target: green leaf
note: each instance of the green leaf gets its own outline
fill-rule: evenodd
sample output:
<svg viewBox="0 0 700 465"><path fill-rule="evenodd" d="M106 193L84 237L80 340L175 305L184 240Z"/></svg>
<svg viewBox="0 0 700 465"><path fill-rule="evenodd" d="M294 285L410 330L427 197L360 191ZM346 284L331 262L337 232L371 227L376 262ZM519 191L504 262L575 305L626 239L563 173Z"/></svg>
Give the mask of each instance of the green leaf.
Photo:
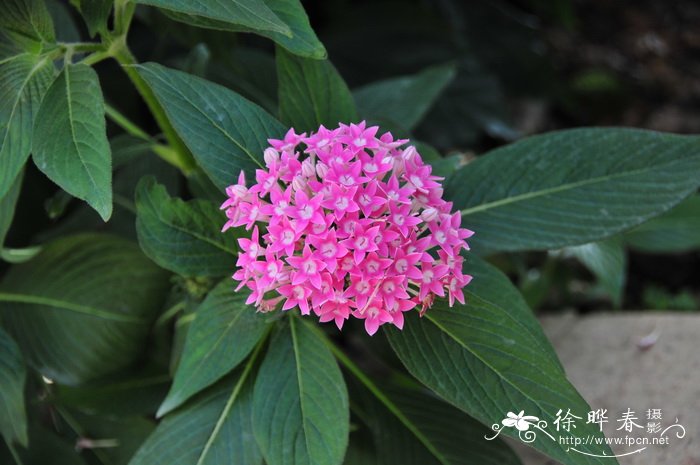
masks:
<svg viewBox="0 0 700 465"><path fill-rule="evenodd" d="M107 377L77 386L55 385L54 400L58 404L109 417L122 416L142 415L153 416L166 394L170 384L170 376L166 373L155 372L151 368L135 372L117 372Z"/></svg>
<svg viewBox="0 0 700 465"><path fill-rule="evenodd" d="M53 77L54 71L53 63L47 57L41 58L25 53L0 62L0 198L4 197L15 181L30 154L34 120L42 99L50 85Z"/></svg>
<svg viewBox="0 0 700 465"><path fill-rule="evenodd" d="M358 121L357 113L352 95L344 81L330 61L326 60L312 60L295 56L278 47L276 53L279 93L280 116L283 122L294 127L297 132L316 130L322 124L328 127L336 127L339 122L349 123Z"/></svg>
<svg viewBox="0 0 700 465"><path fill-rule="evenodd" d="M328 347L322 338L295 317L290 317L288 326L274 336L260 370L255 384L253 406L253 421L255 435L267 465L292 465L311 464L336 465L342 463L348 441L349 425L348 394L342 375Z"/></svg>
<svg viewBox="0 0 700 465"><path fill-rule="evenodd" d="M52 430L35 423L30 425L29 430L29 443L31 447L19 450L18 453L21 465L37 465L41 464L62 465L86 465L86 462L82 455L77 452L75 446L75 440L72 444L60 437Z"/></svg>
<svg viewBox="0 0 700 465"><path fill-rule="evenodd" d="M252 380L249 376L251 363L241 372L228 377L190 402L183 408L166 417L140 449L128 465L262 465L262 457L252 433Z"/></svg>
<svg viewBox="0 0 700 465"><path fill-rule="evenodd" d="M429 68L415 75L398 77L369 84L354 91L353 94L359 111L363 118L372 119L387 120L408 130L413 129L425 116L432 105L456 75L456 70L454 66L438 66Z"/></svg>
<svg viewBox="0 0 700 465"><path fill-rule="evenodd" d="M237 248L234 235L221 233L221 228L225 222L225 215L213 204L204 200L194 200L187 202L169 196L164 186L158 184L153 177L146 177L137 186L136 195L137 221L136 225L139 242L144 253L161 266L184 276L221 276L231 273L234 267Z"/></svg>
<svg viewBox="0 0 700 465"><path fill-rule="evenodd" d="M158 411L159 417L178 407L193 395L214 383L233 369L246 358L266 332L270 323L269 319L257 312L253 306L245 304L249 292L235 292L235 282L225 279L211 291L195 312L195 318L188 331L183 354L176 372L173 384L167 397Z"/></svg>
<svg viewBox="0 0 700 465"><path fill-rule="evenodd" d="M622 241L620 237L616 236L606 240L567 248L566 250L571 253L592 272L605 291L611 296L615 307L621 307L626 275L626 256Z"/></svg>
<svg viewBox="0 0 700 465"><path fill-rule="evenodd" d="M267 145L267 138L282 138L286 129L262 108L226 88L202 79L152 63L137 66L138 73L150 86L174 127L199 163L215 184L221 189L235 183L241 170L245 171L249 179L254 179L254 169L263 167L263 152Z"/></svg>
<svg viewBox="0 0 700 465"><path fill-rule="evenodd" d="M127 465L135 453L155 428L155 422L141 417L121 415L110 416L89 414L77 411L62 409L63 415L69 415L73 426L77 428L81 437L105 441L105 446L92 448L92 452L100 463L112 465Z"/></svg>
<svg viewBox="0 0 700 465"><path fill-rule="evenodd" d="M470 242L476 252L505 251L557 248L600 240L636 225L671 208L700 185L700 178L688 174L700 172L700 138L674 135L634 129L590 128L561 131L528 138L488 153L454 173L446 182L446 197L454 202L454 208L462 210L464 225L477 233Z"/></svg>
<svg viewBox="0 0 700 465"><path fill-rule="evenodd" d="M660 216L652 219L629 231L624 236L625 242L631 247L640 251L654 253L679 253L686 252L700 248L700 195L696 194L689 197L672 209Z"/></svg>
<svg viewBox="0 0 700 465"><path fill-rule="evenodd" d="M33 158L37 167L64 190L74 196L84 200L98 212L105 222L112 214L111 153L106 134L104 102L97 74L91 67L83 64L67 65L50 87L38 111L34 128L34 138L32 146Z"/></svg>
<svg viewBox="0 0 700 465"><path fill-rule="evenodd" d="M58 0L45 0L47 8L52 19L55 32L55 38L57 42L80 42L82 37L81 32L73 15L73 11L69 3Z"/></svg>
<svg viewBox="0 0 700 465"><path fill-rule="evenodd" d="M28 443L27 422L25 407L24 390L26 376L26 371L19 347L10 336L0 328L0 433L8 444L18 443L27 448Z"/></svg>
<svg viewBox="0 0 700 465"><path fill-rule="evenodd" d="M5 328L16 340L29 364L48 377L65 384L78 384L127 366L140 354L152 320L159 308L168 285L168 275L145 258L133 243L110 236L85 234L63 238L46 245L36 257L28 262L11 268L0 284L0 312Z"/></svg>
<svg viewBox="0 0 700 465"><path fill-rule="evenodd" d="M51 43L55 41L55 37L52 20L43 0L4 0L3 9L0 15L0 26L11 40L21 46L24 50L36 53L41 51L43 43Z"/></svg>
<svg viewBox="0 0 700 465"><path fill-rule="evenodd" d="M98 33L103 33L107 31L107 25L114 1L112 0L79 0L79 8L88 28L89 34L93 38Z"/></svg>
<svg viewBox="0 0 700 465"><path fill-rule="evenodd" d="M269 38L296 55L316 59L324 59L327 54L324 47L309 24L309 20L300 1L296 0L261 0L283 23L288 26L292 35L275 31L258 29L232 24L228 22L201 18L194 16L171 12L167 15L176 20L197 26L227 31L254 33Z"/></svg>
<svg viewBox="0 0 700 465"><path fill-rule="evenodd" d="M483 440L490 430L467 415L435 397L413 387L400 389L394 386L382 389L394 406L402 415L401 420L392 414L382 403L365 389L352 387L356 383L351 383L352 410L371 431L379 464L426 465L436 464L447 465L519 465L520 461L511 449L501 440L491 441ZM351 443L356 432L352 431ZM419 438L411 430L418 432ZM404 422L409 422L409 428Z"/></svg>
<svg viewBox="0 0 700 465"><path fill-rule="evenodd" d="M5 196L0 199L0 248L2 248L7 234L10 228L15 211L16 203L20 193L23 177L23 173L20 173L16 178L12 186Z"/></svg>
<svg viewBox="0 0 700 465"><path fill-rule="evenodd" d="M555 431L554 417L559 409L570 409L573 414L585 417L590 408L566 378L565 374L531 312L522 303L522 299L511 301L506 297L516 292L499 271L471 256L465 265L465 271L473 275L475 279L465 288L468 305L449 308L445 301L439 301L421 320L415 311L409 314L403 332L392 328L387 331L390 343L402 362L416 378L446 400L486 425L499 424L508 412L518 412L524 409L526 415L533 415L547 421L546 431L555 437L563 433ZM616 463L609 458L603 459L567 452L568 446L539 433L531 445L566 465ZM576 437L603 437L595 425L578 422L576 432ZM580 450L589 453L611 453L607 446L581 445ZM519 430L504 427L501 433L517 438Z"/></svg>
<svg viewBox="0 0 700 465"><path fill-rule="evenodd" d="M181 14L194 16L191 21L195 26L219 28L222 23L226 25L247 27L257 31L273 31L291 37L292 33L289 27L279 19L272 10L261 0L226 0L222 1L202 0L138 0L138 3L159 7L182 15L177 15L178 19L187 19Z"/></svg>

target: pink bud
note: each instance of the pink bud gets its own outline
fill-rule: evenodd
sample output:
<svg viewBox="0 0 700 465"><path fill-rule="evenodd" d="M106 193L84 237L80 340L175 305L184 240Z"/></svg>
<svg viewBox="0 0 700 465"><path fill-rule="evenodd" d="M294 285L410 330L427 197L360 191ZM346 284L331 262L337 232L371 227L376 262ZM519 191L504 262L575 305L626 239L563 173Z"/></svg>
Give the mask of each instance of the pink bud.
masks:
<svg viewBox="0 0 700 465"><path fill-rule="evenodd" d="M408 162L414 161L413 160L415 156L416 158L417 152L414 146L408 146L402 153L402 158Z"/></svg>
<svg viewBox="0 0 700 465"><path fill-rule="evenodd" d="M319 178L323 179L327 174L329 170L329 167L325 164L320 162L316 164L316 171L318 175Z"/></svg>
<svg viewBox="0 0 700 465"><path fill-rule="evenodd" d="M248 190L245 186L238 184L237 185L231 186L232 195L230 196L234 196L238 198L243 199L247 196Z"/></svg>
<svg viewBox="0 0 700 465"><path fill-rule="evenodd" d="M435 208L431 207L427 207L429 208L424 209L420 216L425 222L430 222L435 221L435 220L438 216L439 212Z"/></svg>
<svg viewBox="0 0 700 465"><path fill-rule="evenodd" d="M302 164L302 173L305 177L310 178L315 176L316 172L313 162L309 159L306 159Z"/></svg>
<svg viewBox="0 0 700 465"><path fill-rule="evenodd" d="M268 147L264 152L264 158L265 162L268 167L275 166L279 160L279 154L274 148L270 147Z"/></svg>
<svg viewBox="0 0 700 465"><path fill-rule="evenodd" d="M307 183L305 179L304 179L300 176L295 176L292 182L292 188L296 191L302 191L306 189L307 187Z"/></svg>

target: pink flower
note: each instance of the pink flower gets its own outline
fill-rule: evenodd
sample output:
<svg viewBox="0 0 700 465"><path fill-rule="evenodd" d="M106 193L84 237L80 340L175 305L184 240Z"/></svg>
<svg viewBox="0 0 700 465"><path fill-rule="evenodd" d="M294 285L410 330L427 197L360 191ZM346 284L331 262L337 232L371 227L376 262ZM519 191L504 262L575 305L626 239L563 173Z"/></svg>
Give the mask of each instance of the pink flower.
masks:
<svg viewBox="0 0 700 465"><path fill-rule="evenodd" d="M269 139L270 147L264 151L265 169L257 169L254 184L248 188L242 172L236 184L226 188L227 199L222 205L227 217L223 231L240 225L252 230L251 237L239 239L240 251L233 279L252 290L247 303L255 304L260 311L288 310L298 307L303 315L315 314L321 322L334 322L340 330L350 316L364 321L366 331L372 336L383 323L403 328L404 313L418 307L422 315L437 297L446 297L450 306L457 302L464 303L463 289L472 278L462 272L463 258L459 252L469 249L466 241L474 232L461 227L461 213L452 213L452 204L442 199L441 178L434 176L414 146L403 147L408 141L394 139L390 132L377 136L378 129L362 122L329 129L322 126L308 137L290 129L281 140Z"/></svg>

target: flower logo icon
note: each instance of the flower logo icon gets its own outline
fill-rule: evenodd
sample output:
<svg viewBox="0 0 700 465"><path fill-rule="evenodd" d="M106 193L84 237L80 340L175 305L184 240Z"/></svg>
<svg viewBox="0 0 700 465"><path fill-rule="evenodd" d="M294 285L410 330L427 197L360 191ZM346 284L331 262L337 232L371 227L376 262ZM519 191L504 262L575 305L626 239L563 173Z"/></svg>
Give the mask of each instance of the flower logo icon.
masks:
<svg viewBox="0 0 700 465"><path fill-rule="evenodd" d="M539 420L539 418L535 416L528 416L524 415L524 410L521 410L517 415L512 412L507 412L507 418L502 420L502 424L507 427L516 427L520 432L527 431L532 423L536 424Z"/></svg>

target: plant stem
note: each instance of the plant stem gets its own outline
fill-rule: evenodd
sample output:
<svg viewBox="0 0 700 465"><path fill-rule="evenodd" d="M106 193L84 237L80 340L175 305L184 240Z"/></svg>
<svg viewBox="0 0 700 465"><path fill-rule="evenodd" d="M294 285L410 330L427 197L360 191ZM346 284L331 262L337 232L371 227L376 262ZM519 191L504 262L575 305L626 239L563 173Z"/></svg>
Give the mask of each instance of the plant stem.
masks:
<svg viewBox="0 0 700 465"><path fill-rule="evenodd" d="M129 134L133 136L148 142L153 142L152 137L116 109L105 102L105 113L108 118L123 129Z"/></svg>
<svg viewBox="0 0 700 465"><path fill-rule="evenodd" d="M114 57L122 66L122 68L130 79L137 90L146 103L169 144L174 150L178 157L177 166L182 170L185 175L191 174L196 168L196 163L189 151L177 134L175 130L170 123L166 114L163 108L159 103L149 86L138 73L135 67L137 63L127 46L123 36L116 39L110 48Z"/></svg>
<svg viewBox="0 0 700 465"><path fill-rule="evenodd" d="M155 327L159 327L168 322L172 318L181 310L185 308L185 301L180 301L171 307L158 317L154 325Z"/></svg>

